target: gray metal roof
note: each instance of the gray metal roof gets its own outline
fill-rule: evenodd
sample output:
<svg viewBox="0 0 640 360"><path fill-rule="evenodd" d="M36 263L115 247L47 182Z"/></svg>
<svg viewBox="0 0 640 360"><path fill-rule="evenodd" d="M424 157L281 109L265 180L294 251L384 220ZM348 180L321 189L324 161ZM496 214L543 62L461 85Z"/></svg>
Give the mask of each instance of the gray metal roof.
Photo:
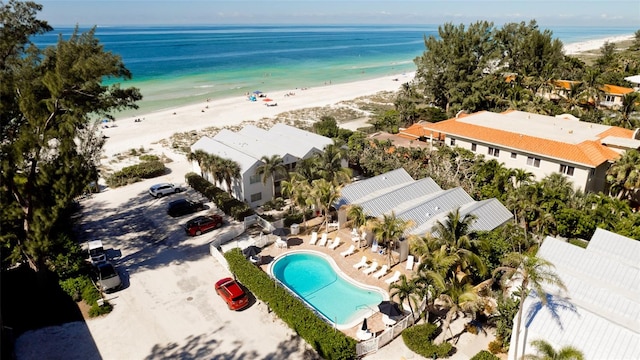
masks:
<svg viewBox="0 0 640 360"><path fill-rule="evenodd" d="M415 181L403 168L400 168L374 177L352 183L345 186L341 191L341 198L339 202L347 204L352 203L359 203L358 201L362 198L374 192L403 185Z"/></svg>
<svg viewBox="0 0 640 360"><path fill-rule="evenodd" d="M640 352L640 270L636 267L619 260L624 258L617 246L627 249L635 249L638 241L603 231L597 231L592 240L599 239L588 245L586 250L548 236L536 255L549 261L555 265L555 271L568 288L566 293L561 292L559 288L552 286L544 286L550 294L548 307L540 307L539 300L532 295L525 300L525 308L527 341L538 339L546 340L556 348L567 346L573 346L582 351L586 359L637 359ZM510 349L509 358L513 357L515 349ZM511 344L513 345L516 332L514 330ZM525 331L521 330L521 339L525 337ZM531 346L527 345L527 353L531 353Z"/></svg>
<svg viewBox="0 0 640 360"><path fill-rule="evenodd" d="M327 145L333 144L333 140L329 138L282 123L278 123L269 129L270 136L273 136L272 140L282 144L284 139L284 144L290 152L301 158L305 158L305 154L310 153L312 149L316 148L316 151L323 151Z"/></svg>
<svg viewBox="0 0 640 360"><path fill-rule="evenodd" d="M359 204L367 215L377 217L394 212L397 217L407 221L411 221L415 224L406 231L411 234L423 235L431 230L436 221L441 220L450 212L460 207L463 215L469 212L475 214L478 218L471 230L491 230L507 222L511 218L511 214L498 200L494 199L477 202L461 188L442 190L431 178L427 178L415 181L404 169L400 168L378 176L350 184L343 188L337 207L347 204Z"/></svg>

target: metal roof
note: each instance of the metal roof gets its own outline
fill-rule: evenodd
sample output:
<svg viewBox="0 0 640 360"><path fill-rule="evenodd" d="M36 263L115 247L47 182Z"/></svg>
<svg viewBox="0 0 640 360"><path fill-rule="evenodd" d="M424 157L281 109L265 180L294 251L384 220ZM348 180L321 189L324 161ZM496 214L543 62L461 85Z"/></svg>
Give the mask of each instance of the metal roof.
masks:
<svg viewBox="0 0 640 360"><path fill-rule="evenodd" d="M352 183L345 186L341 191L341 199L337 202L346 204L353 203L358 203L359 200L371 193L403 185L415 180L402 168L400 168L374 177Z"/></svg>
<svg viewBox="0 0 640 360"><path fill-rule="evenodd" d="M270 135L273 134L273 141L280 143L285 140L287 149L291 148L292 154L302 154L298 156L304 159L304 154L308 153L314 148L318 151L323 151L327 145L333 144L333 140L327 137L320 135L281 123L277 123L271 128L269 130Z"/></svg>
<svg viewBox="0 0 640 360"><path fill-rule="evenodd" d="M431 230L436 221L441 220L449 213L461 207L461 214L472 213L479 218L472 226L472 230L491 230L503 224L511 218L511 214L498 200L494 199L477 202L460 187L443 191L431 178L427 178L415 181L405 170L401 168L378 176L350 184L343 188L337 207L346 204L359 204L367 215L377 217L394 212L397 217L404 220L415 222L413 226L406 231L411 234L423 235Z"/></svg>
<svg viewBox="0 0 640 360"><path fill-rule="evenodd" d="M214 136L213 139L248 155L257 160L261 159L264 156L270 157L274 155L278 155L283 158L287 155L287 151L276 144L271 144L254 137L243 134L226 129L222 129L219 133Z"/></svg>
<svg viewBox="0 0 640 360"><path fill-rule="evenodd" d="M545 290L551 294L548 298L549 307L541 307L539 299L534 296L527 298L524 305L527 327L521 331L521 340L526 336L527 341L542 339L551 343L554 347L573 346L582 351L586 359L637 359L640 352L640 270L636 267L619 260L633 256L620 254L621 248L633 251L638 248L637 241L604 231L599 229L586 249L549 237L545 239L537 255L555 264L555 271L568 288L566 293L561 292L559 288L552 286L545 286ZM515 349L513 347L516 331L513 330L509 359L513 357ZM525 349L525 353L532 353L529 343ZM517 353L522 354L522 349Z"/></svg>
<svg viewBox="0 0 640 360"><path fill-rule="evenodd" d="M629 238L623 236L600 228L597 228L588 245L589 251L605 254L614 259L634 268L640 268L640 241L629 241Z"/></svg>
<svg viewBox="0 0 640 360"><path fill-rule="evenodd" d="M203 137L191 146L191 151L201 150L207 153L218 155L218 156L236 161L240 166L243 173L251 168L259 160L252 157L225 144L207 137Z"/></svg>

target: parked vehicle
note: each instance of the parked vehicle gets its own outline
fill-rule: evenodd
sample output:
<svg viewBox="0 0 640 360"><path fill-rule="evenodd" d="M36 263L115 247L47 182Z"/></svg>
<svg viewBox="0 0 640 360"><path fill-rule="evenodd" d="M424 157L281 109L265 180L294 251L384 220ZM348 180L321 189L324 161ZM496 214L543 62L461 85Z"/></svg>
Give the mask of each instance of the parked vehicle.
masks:
<svg viewBox="0 0 640 360"><path fill-rule="evenodd" d="M88 242L89 261L93 264L96 264L104 262L107 260L105 251L103 247L101 240L93 240Z"/></svg>
<svg viewBox="0 0 640 360"><path fill-rule="evenodd" d="M149 192L151 196L156 197L161 197L165 195L178 193L184 190L181 187L175 184L167 183L159 183L161 184L156 184L150 187Z"/></svg>
<svg viewBox="0 0 640 360"><path fill-rule="evenodd" d="M208 231L219 228L223 225L223 218L218 215L204 215L202 216L198 216L189 220L184 226L186 231L188 235L192 236L196 236Z"/></svg>
<svg viewBox="0 0 640 360"><path fill-rule="evenodd" d="M204 210L204 206L203 203L190 200L186 199L178 199L169 203L167 214L173 217L177 217L193 213Z"/></svg>
<svg viewBox="0 0 640 360"><path fill-rule="evenodd" d="M119 274L116 270L112 263L108 262L104 262L95 265L95 280L97 285L101 291L108 293L118 290L122 289L122 282Z"/></svg>
<svg viewBox="0 0 640 360"><path fill-rule="evenodd" d="M218 295L226 302L229 309L232 310L239 310L245 307L249 304L249 300L247 295L239 285L236 281L231 278L224 278L215 283L215 289Z"/></svg>

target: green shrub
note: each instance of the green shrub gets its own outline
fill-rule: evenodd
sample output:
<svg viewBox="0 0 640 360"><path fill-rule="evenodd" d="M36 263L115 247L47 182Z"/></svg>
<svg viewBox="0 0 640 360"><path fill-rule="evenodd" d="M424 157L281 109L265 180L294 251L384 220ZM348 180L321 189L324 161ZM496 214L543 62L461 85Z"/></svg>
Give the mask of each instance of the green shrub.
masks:
<svg viewBox="0 0 640 360"><path fill-rule="evenodd" d="M197 191L214 203L221 210L226 214L231 216L238 221L243 221L246 216L252 215L255 213L251 207L246 203L234 198L225 191L217 187L199 175L192 172L185 175L186 182L195 190Z"/></svg>
<svg viewBox="0 0 640 360"><path fill-rule="evenodd" d="M276 315L311 345L318 353L322 357L326 359L355 359L355 352L356 340L347 336L341 332L336 330L326 322L319 317L296 297L280 286L267 274L258 267L247 261L239 249L234 249L224 254L232 272L242 284L243 284L259 299L268 305Z"/></svg>
<svg viewBox="0 0 640 360"><path fill-rule="evenodd" d="M89 279L85 276L79 276L77 277L69 278L65 280L62 280L59 282L62 289L76 302L80 301L84 292L84 289L88 287L93 287L93 285Z"/></svg>
<svg viewBox="0 0 640 360"><path fill-rule="evenodd" d="M139 158L142 161L159 161L160 159L159 157L155 155L146 154L144 155L140 155Z"/></svg>
<svg viewBox="0 0 640 360"><path fill-rule="evenodd" d="M97 302L92 305L89 311L89 316L91 317L95 317L106 314L111 312L113 308L111 304L109 302L105 301L104 302L102 306L98 306Z"/></svg>
<svg viewBox="0 0 640 360"><path fill-rule="evenodd" d="M492 354L496 354L504 352L503 345L502 341L500 339L496 339L488 344L488 348L489 350Z"/></svg>
<svg viewBox="0 0 640 360"><path fill-rule="evenodd" d="M427 358L431 358L435 354L438 358L443 357L448 357L452 350L452 345L447 342L440 344L434 344L432 340L440 334L440 329L434 324L429 323L417 325L406 329L402 332L403 341L409 349Z"/></svg>
<svg viewBox="0 0 640 360"><path fill-rule="evenodd" d="M485 350L482 350L471 358L471 360L500 360L500 358Z"/></svg>
<svg viewBox="0 0 640 360"><path fill-rule="evenodd" d="M118 187L139 181L141 179L145 179L157 177L165 174L166 169L163 163L157 160L147 161L134 165L126 167L110 176L106 180L106 182L109 187Z"/></svg>

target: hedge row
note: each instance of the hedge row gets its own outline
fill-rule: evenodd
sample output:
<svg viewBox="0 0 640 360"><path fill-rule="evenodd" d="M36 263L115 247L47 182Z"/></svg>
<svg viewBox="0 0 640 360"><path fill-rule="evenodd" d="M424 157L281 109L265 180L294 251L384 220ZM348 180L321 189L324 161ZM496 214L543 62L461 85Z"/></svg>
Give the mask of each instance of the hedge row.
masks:
<svg viewBox="0 0 640 360"><path fill-rule="evenodd" d="M101 298L101 294L88 277L84 275L79 276L60 281L60 286L66 293L70 295L73 300L77 302L83 300L90 305L89 316L94 317L111 312L113 307L106 300L102 306L98 305L97 301Z"/></svg>
<svg viewBox="0 0 640 360"><path fill-rule="evenodd" d="M280 319L281 319L315 349L320 356L326 359L356 359L356 340L347 336L341 332L336 330L320 318L301 301L276 283L272 278L258 267L246 260L239 249L234 249L224 254L231 270L240 282L246 286L256 297L268 305Z"/></svg>
<svg viewBox="0 0 640 360"><path fill-rule="evenodd" d="M470 360L500 360L500 358L494 355L493 354L486 350L482 350L471 358Z"/></svg>
<svg viewBox="0 0 640 360"><path fill-rule="evenodd" d="M440 331L439 327L434 324L426 323L407 328L402 333L403 340L409 349L427 358L438 357L436 358L449 357L453 346L450 343L446 342L439 344L434 344L433 341L438 335Z"/></svg>
<svg viewBox="0 0 640 360"><path fill-rule="evenodd" d="M165 174L166 170L163 162L156 160L146 161L138 164L126 167L116 172L107 178L106 182L108 186L113 188L140 181L140 179L145 179L157 177Z"/></svg>
<svg viewBox="0 0 640 360"><path fill-rule="evenodd" d="M211 183L198 174L192 172L185 175L185 178L187 182L191 187L216 204L216 206L226 214L231 216L238 221L243 221L246 216L254 215L253 209L247 204L234 198L229 194Z"/></svg>

